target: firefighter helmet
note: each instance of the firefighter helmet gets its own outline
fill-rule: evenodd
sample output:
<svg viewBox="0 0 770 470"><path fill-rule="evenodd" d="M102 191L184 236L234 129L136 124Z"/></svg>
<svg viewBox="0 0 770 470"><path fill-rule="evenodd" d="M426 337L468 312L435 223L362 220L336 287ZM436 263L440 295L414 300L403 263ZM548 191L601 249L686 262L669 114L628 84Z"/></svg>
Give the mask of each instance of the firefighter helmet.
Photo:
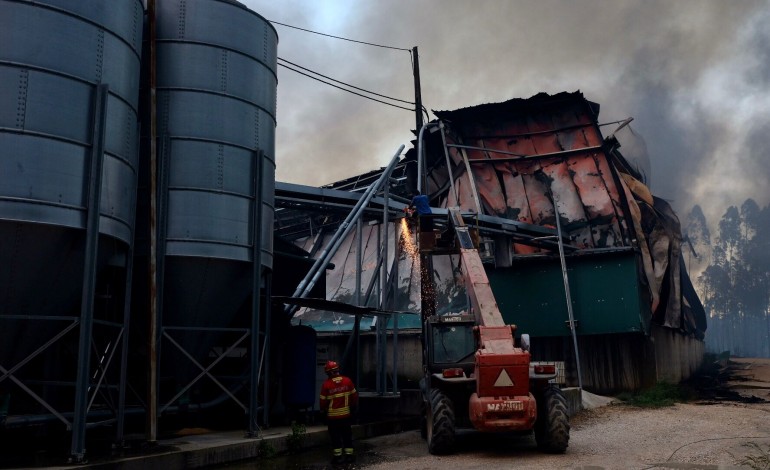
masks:
<svg viewBox="0 0 770 470"><path fill-rule="evenodd" d="M328 373L334 371L338 371L339 367L338 363L332 360L328 360L326 364L324 370Z"/></svg>

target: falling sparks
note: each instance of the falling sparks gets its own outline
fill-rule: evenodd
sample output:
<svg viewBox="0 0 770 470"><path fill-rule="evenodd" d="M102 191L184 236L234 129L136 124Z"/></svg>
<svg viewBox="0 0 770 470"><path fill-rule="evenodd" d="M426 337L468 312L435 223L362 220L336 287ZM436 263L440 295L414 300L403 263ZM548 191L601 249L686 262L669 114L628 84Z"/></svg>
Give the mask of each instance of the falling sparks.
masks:
<svg viewBox="0 0 770 470"><path fill-rule="evenodd" d="M421 287L421 295L423 298L423 304L431 305L430 311L432 312L435 308L435 293L432 278L432 272L429 272L431 263L422 263L420 257L420 253L416 238L416 234L413 235L412 230L409 225L406 218L401 218L401 244L403 251L408 254L412 261L412 266L419 266ZM428 312L423 312L423 314L428 314Z"/></svg>
<svg viewBox="0 0 770 470"><path fill-rule="evenodd" d="M419 252L417 245L407 222L406 218L401 218L401 233L402 245L403 249L410 257L413 261L417 259Z"/></svg>

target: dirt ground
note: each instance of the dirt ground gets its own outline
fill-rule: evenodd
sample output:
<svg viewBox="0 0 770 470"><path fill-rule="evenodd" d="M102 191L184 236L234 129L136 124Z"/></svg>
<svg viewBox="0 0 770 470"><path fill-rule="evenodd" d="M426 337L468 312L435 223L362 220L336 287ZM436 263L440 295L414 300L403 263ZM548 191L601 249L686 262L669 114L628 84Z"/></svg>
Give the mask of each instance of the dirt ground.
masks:
<svg viewBox="0 0 770 470"><path fill-rule="evenodd" d="M750 468L743 459L770 455L770 359L734 359L692 383L694 398L686 403L655 409L638 408L617 404L584 411L573 417L570 444L564 455L545 455L538 452L532 436L503 436L475 433L469 433L458 436L456 455L438 457L429 455L417 432L413 432L371 439L364 444L371 447L363 452L375 458L363 466L369 470L400 469L442 469L454 468L491 470L498 469L650 469L657 468L686 469L713 469Z"/></svg>
<svg viewBox="0 0 770 470"><path fill-rule="evenodd" d="M770 401L770 359L762 358L732 358L730 370L733 375L728 382L729 389L736 391L742 395L749 396L753 395Z"/></svg>
<svg viewBox="0 0 770 470"><path fill-rule="evenodd" d="M687 385L692 395L687 402L661 408L639 408L621 404L614 404L583 411L572 418L570 443L566 453L561 455L549 455L538 452L532 435L506 435L466 432L458 435L455 454L444 456L431 456L417 431L378 437L356 442L358 460L356 464L341 467L328 465L327 449L287 458L265 461L235 467L241 469L352 470L356 469L377 470L403 469L428 470L470 469L476 470L529 469L535 470L558 469L600 470L605 469L716 469L753 468L740 463L749 456L770 459L770 359L734 359L715 365L708 371Z"/></svg>

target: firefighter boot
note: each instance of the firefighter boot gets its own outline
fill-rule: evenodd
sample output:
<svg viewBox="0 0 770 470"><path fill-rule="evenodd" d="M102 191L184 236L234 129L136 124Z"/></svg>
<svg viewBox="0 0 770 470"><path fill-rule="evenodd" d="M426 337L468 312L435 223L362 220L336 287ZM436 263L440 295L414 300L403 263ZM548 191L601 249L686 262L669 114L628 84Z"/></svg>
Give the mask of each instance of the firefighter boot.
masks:
<svg viewBox="0 0 770 470"><path fill-rule="evenodd" d="M355 458L354 449L352 448L344 448L344 462L347 463L353 463L355 462Z"/></svg>
<svg viewBox="0 0 770 470"><path fill-rule="evenodd" d="M334 464L339 464L343 463L344 459L343 454L343 449L341 448L334 448L333 451L331 463Z"/></svg>

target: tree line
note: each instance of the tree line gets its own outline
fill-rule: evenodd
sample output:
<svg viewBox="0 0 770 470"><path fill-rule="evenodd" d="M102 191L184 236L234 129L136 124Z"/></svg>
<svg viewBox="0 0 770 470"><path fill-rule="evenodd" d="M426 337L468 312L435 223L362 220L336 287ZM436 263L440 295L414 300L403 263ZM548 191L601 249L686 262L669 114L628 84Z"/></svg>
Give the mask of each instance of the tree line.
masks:
<svg viewBox="0 0 770 470"><path fill-rule="evenodd" d="M708 316L708 327L705 340L707 349L714 352L730 351L732 355L758 357L770 357L770 205L761 208L753 199L747 199L740 207L730 206L719 221L716 237L712 240L706 219L700 207L696 205L688 215L684 237L685 244L689 243L692 248L684 247L685 261L692 276Z"/></svg>

